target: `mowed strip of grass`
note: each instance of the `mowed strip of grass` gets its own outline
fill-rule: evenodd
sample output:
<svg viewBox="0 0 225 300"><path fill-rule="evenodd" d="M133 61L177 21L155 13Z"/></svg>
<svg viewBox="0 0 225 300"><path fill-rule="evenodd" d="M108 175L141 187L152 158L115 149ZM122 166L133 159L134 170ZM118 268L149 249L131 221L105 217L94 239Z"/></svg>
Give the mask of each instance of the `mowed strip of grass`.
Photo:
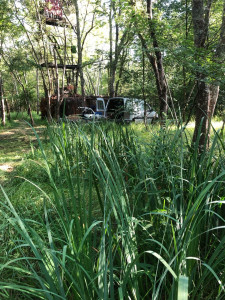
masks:
<svg viewBox="0 0 225 300"><path fill-rule="evenodd" d="M12 121L6 123L6 126L1 126L0 129L0 184L5 184L9 175L9 173L13 171L15 167L19 165L25 159L25 155L38 145L33 129L29 125L27 116L22 119L12 119ZM35 130L37 131L41 138L43 138L46 126L45 125L45 121L41 121L39 116L36 115L35 122L36 123ZM18 117L22 118L24 116L20 115Z"/></svg>

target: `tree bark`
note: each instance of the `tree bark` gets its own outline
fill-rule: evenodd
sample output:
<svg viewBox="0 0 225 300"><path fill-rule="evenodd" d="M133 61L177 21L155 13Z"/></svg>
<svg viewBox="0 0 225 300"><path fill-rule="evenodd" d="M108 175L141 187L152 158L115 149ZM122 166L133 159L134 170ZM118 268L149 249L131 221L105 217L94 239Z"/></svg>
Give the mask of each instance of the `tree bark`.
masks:
<svg viewBox="0 0 225 300"><path fill-rule="evenodd" d="M115 95L114 88L113 67L113 41L112 26L113 28L112 21L112 0L110 0L109 15L109 41L110 45L109 56L109 95L110 97L114 97Z"/></svg>
<svg viewBox="0 0 225 300"><path fill-rule="evenodd" d="M32 111L31 106L29 101L28 104L28 114L30 118L31 122L31 125L34 126L35 124L34 125L34 120L32 115Z"/></svg>
<svg viewBox="0 0 225 300"><path fill-rule="evenodd" d="M45 74L43 70L44 69L40 69L41 77L42 78L45 95L45 97L47 100L47 118L50 123L52 120L51 110L51 106L50 102L51 98L50 81L51 81L48 65L47 45L46 45L44 36L45 36L43 25L43 22L40 14L41 8L40 10L39 2L35 0L33 0L34 6L35 6L36 18L38 25L39 31L43 44L42 46L38 45L44 50L43 57L38 52L35 48L34 44L26 27L22 21L16 13L16 17L20 24L24 29L26 35L31 46L33 56L37 64L39 65L40 61L40 60L44 59L45 64L46 63L48 82L45 78Z"/></svg>
<svg viewBox="0 0 225 300"><path fill-rule="evenodd" d="M156 84L159 101L160 111L160 118L161 120L165 119L165 115L167 115L168 109L168 93L167 86L163 64L163 59L161 51L159 49L159 44L157 39L155 27L153 19L152 8L152 0L147 0L147 7L148 25L149 35L152 41L153 46L154 50L154 54L150 51L148 47L147 42L143 35L139 29L138 35L140 40L142 44L143 49L145 49L146 55L152 67L154 73ZM134 4L133 0L131 4Z"/></svg>
<svg viewBox="0 0 225 300"><path fill-rule="evenodd" d="M21 86L23 90L25 98L25 101L27 105L27 111L30 118L31 124L33 127L34 125L34 119L33 119L31 107L30 102L29 96L26 89L27 84L27 80L25 76L24 78L25 80L25 84L22 80L21 77L16 71L12 69L11 72L11 73L15 79ZM9 66L9 64L3 54L2 53L2 57L5 63Z"/></svg>
<svg viewBox="0 0 225 300"><path fill-rule="evenodd" d="M56 53L55 49L53 49L55 65L56 79L55 77L56 83L56 95L57 99L55 115L56 120L58 121L60 117L60 103L61 105L60 97L60 93L59 80L59 76L57 60Z"/></svg>
<svg viewBox="0 0 225 300"><path fill-rule="evenodd" d="M209 126L208 117L210 98L210 90L209 85L206 81L206 76L200 73L196 73L198 89L196 100L195 111L195 128L193 138L193 142L196 142L199 134L200 134L198 147L201 152L206 144L207 146L209 142ZM204 4L204 0L192 0L192 14L194 34L194 44L197 50L197 54L195 59L198 63L198 51L204 48L208 32L208 26L209 20L208 22L207 16L209 19L209 13L211 5L208 7L207 14L205 14ZM212 0L207 1L211 3Z"/></svg>
<svg viewBox="0 0 225 300"><path fill-rule="evenodd" d="M168 108L167 87L165 77L164 69L162 68L159 70L156 57L149 52L146 41L145 40L142 35L142 34L139 33L138 35L140 40L141 40L142 46L146 51L146 55L152 67L155 77L156 84L159 101L160 111L160 119L163 120L167 114Z"/></svg>
<svg viewBox="0 0 225 300"><path fill-rule="evenodd" d="M5 99L6 108L7 114L7 118L9 122L11 119L10 110L10 106L7 99Z"/></svg>
<svg viewBox="0 0 225 300"><path fill-rule="evenodd" d="M164 69L163 64L163 60L161 51L159 50L159 46L157 38L154 24L152 14L152 0L147 0L147 8L148 20L150 35L151 36L155 54L156 59L155 63L156 63L157 70L158 76L157 74L158 86L158 92L160 103L160 118L164 120L164 115L167 115L168 109L168 98L167 94L168 94L166 81Z"/></svg>
<svg viewBox="0 0 225 300"><path fill-rule="evenodd" d="M197 138L200 133L199 142L199 150L201 151L204 149L205 143L207 147L208 146L209 136L209 124L208 115L210 99L210 89L208 84L201 78L202 79L198 79L198 90L196 99L195 112L195 128L193 137L193 141L196 142Z"/></svg>
<svg viewBox="0 0 225 300"><path fill-rule="evenodd" d="M36 89L37 87L37 115L39 115L40 105L40 101L39 86L39 71L37 68L36 74L36 78L37 84Z"/></svg>
<svg viewBox="0 0 225 300"><path fill-rule="evenodd" d="M2 122L1 122L4 127L5 125L5 120L6 122L5 114L6 116L5 111L5 105L3 91L3 81L1 76L0 79L0 90L1 106L1 116Z"/></svg>
<svg viewBox="0 0 225 300"><path fill-rule="evenodd" d="M207 79L206 75L197 72L198 91L196 100L195 113L195 128L193 138L193 142L195 143L197 139L199 131L200 129L199 150L202 151L206 145L207 149L209 145L210 129L210 122L214 114L215 108L217 101L219 93L219 86L218 81L214 80L211 84L207 83ZM207 39L209 28L209 19L210 11L213 0L208 0L206 8L204 8L204 0L193 0L192 5L192 13L194 33L194 43L197 51L204 48ZM224 59L225 51L225 0L224 0L223 9L222 22L220 32L220 38L216 50L215 54L214 59L217 63L222 63ZM198 56L196 56L196 60L198 63Z"/></svg>
<svg viewBox="0 0 225 300"><path fill-rule="evenodd" d="M85 88L85 83L83 71L83 64L82 49L82 45L80 27L79 14L79 10L78 1L76 0L74 0L74 2L76 13L76 21L77 39L78 57L78 62L80 78L81 87L82 99L82 106L85 107L86 105Z"/></svg>
<svg viewBox="0 0 225 300"><path fill-rule="evenodd" d="M130 30L130 27L128 23L127 26L124 30L121 36L121 38L119 38L120 34L120 29L115 16L120 16L121 14L121 10L117 11L115 6L115 2L112 0L110 0L109 24L109 38L110 42L109 61L109 75L108 86L110 98L116 96L118 89L118 87L116 87L116 75L118 67L118 64L121 58L121 65L122 64L123 64L124 57L123 56L121 57L121 52L123 51L124 47L126 47L130 40L133 35ZM115 22L115 35L113 38L113 19ZM122 76L123 68L120 68L119 72L120 72L119 76ZM115 38L115 43L113 47L113 41Z"/></svg>

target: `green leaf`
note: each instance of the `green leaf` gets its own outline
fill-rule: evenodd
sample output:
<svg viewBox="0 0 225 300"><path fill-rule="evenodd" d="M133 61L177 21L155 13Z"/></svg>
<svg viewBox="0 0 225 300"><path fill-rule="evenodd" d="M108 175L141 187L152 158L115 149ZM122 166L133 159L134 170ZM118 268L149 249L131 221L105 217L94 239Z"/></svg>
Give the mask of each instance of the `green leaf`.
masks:
<svg viewBox="0 0 225 300"><path fill-rule="evenodd" d="M181 300L187 300L188 298L188 277L181 275L180 277L179 275L178 288L178 298L176 299Z"/></svg>

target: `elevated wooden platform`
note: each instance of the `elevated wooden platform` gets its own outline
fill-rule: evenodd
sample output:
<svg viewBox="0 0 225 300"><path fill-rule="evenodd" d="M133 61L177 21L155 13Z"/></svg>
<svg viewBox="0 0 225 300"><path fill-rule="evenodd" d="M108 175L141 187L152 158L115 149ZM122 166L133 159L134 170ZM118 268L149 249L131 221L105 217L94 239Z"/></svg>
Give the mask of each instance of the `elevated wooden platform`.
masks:
<svg viewBox="0 0 225 300"><path fill-rule="evenodd" d="M47 63L43 63L39 65L42 67L55 68L56 68L56 65L52 63L49 63L45 64ZM78 69L78 65L65 65L65 69L68 70L73 70ZM59 69L63 69L64 67L64 65L62 64L57 64L57 66Z"/></svg>
<svg viewBox="0 0 225 300"><path fill-rule="evenodd" d="M45 21L47 25L56 26L64 27L68 27L70 26L66 20L65 18L60 19L54 18L48 18L46 17Z"/></svg>

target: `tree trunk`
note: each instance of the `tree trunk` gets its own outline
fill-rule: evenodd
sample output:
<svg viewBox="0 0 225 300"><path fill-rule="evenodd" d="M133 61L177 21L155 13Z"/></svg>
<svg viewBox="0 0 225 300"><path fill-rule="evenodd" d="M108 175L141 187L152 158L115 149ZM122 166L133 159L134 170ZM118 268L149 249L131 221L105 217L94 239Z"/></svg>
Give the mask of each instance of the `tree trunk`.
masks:
<svg viewBox="0 0 225 300"><path fill-rule="evenodd" d="M39 115L40 106L40 102L39 87L39 71L37 68L36 74L37 88L37 115Z"/></svg>
<svg viewBox="0 0 225 300"><path fill-rule="evenodd" d="M126 61L127 54L127 50L125 50L123 49L122 57L121 58L120 62L120 66L119 70L118 79L116 83L115 91L115 95L117 98L118 94L120 81L122 77L124 66L124 65Z"/></svg>
<svg viewBox="0 0 225 300"><path fill-rule="evenodd" d="M45 79L45 74L43 70L44 69L40 69L41 77L42 78L45 95L45 97L47 101L47 118L50 123L52 121L51 108L51 102L50 104L51 97L50 80L51 82L50 74L48 66L48 53L46 41L45 36L45 31L43 27L43 21L40 13L41 9L40 10L39 2L35 1L33 2L35 5L36 18L38 22L39 33L41 38L43 50L43 57L42 55L40 56L34 45L34 44L29 34L29 33L23 23L17 15L16 14L17 19L22 27L24 28L25 33L32 48L32 53L35 60L38 65L43 58L47 68L47 73L48 83ZM37 111L38 113L38 109L37 107Z"/></svg>
<svg viewBox="0 0 225 300"><path fill-rule="evenodd" d="M202 122L202 126L200 130L199 149L201 152L206 144L206 149L209 145L210 129L210 122L213 116L219 93L219 85L216 80L210 84L208 84L205 75L197 73L198 90L197 99L195 109L195 128L193 137L193 141L195 144L198 134L200 125ZM194 32L194 41L196 49L202 49L205 47L205 43L207 39L209 28L209 19L210 11L213 0L208 0L207 5L205 10L204 5L204 0L193 0L192 5L192 12ZM224 1L223 8L222 23L220 31L220 39L216 49L214 58L217 63L222 63L224 58L225 50L225 0ZM198 62L198 57L196 57L196 61Z"/></svg>
<svg viewBox="0 0 225 300"><path fill-rule="evenodd" d="M11 119L10 110L10 106L7 99L5 99L6 108L7 114L7 118L9 122Z"/></svg>
<svg viewBox="0 0 225 300"><path fill-rule="evenodd" d="M160 119L164 119L167 114L168 110L168 98L167 94L168 94L166 81L164 69L163 64L163 60L161 51L159 50L159 46L157 38L153 20L152 17L152 0L147 0L147 6L148 20L150 35L152 39L155 55L156 59L154 63L155 65L156 63L157 75L156 80L158 81L157 85L158 89L158 93L160 104Z"/></svg>
<svg viewBox="0 0 225 300"><path fill-rule="evenodd" d="M1 106L1 114L2 122L1 122L4 127L5 125L5 119L6 121L5 114L5 105L3 91L3 81L1 76L0 79L0 90Z"/></svg>
<svg viewBox="0 0 225 300"><path fill-rule="evenodd" d="M110 44L109 57L109 95L110 97L114 97L115 96L114 87L114 81L115 79L113 75L114 74L113 69L113 41L112 26L113 28L112 21L112 0L110 0L109 23L109 40Z"/></svg>
<svg viewBox="0 0 225 300"><path fill-rule="evenodd" d="M2 121L2 125L5 126L5 122L6 118L5 117L5 103L4 99L3 86L3 80L1 74L0 75L0 91L1 107L1 113Z"/></svg>
<svg viewBox="0 0 225 300"><path fill-rule="evenodd" d="M28 114L30 118L31 124L32 126L36 125L34 123L34 120L32 114L31 106L29 102L28 103Z"/></svg>
<svg viewBox="0 0 225 300"><path fill-rule="evenodd" d="M210 90L208 84L203 80L199 80L198 85L198 90L196 99L195 112L195 128L193 138L193 140L195 143L198 137L198 134L200 134L199 141L199 149L202 151L204 148L206 142L206 146L208 146L209 134L209 126L208 115L210 99Z"/></svg>
<svg viewBox="0 0 225 300"><path fill-rule="evenodd" d="M193 138L193 143L197 142L198 134L200 134L199 142L198 146L200 151L202 151L205 145L208 145L209 137L209 128L208 115L210 99L210 90L209 86L206 82L206 77L202 74L198 73L196 76L197 78L198 90L196 99L195 110L195 128ZM208 32L208 21L204 12L204 0L192 0L192 13L194 33L194 42L196 49L203 49L204 47ZM198 57L196 56L195 60L198 62ZM211 4L208 11L209 12Z"/></svg>
<svg viewBox="0 0 225 300"><path fill-rule="evenodd" d="M82 106L85 107L86 105L85 90L84 85L85 87L85 83L83 71L83 66L82 49L82 45L80 27L79 14L79 10L78 1L76 0L74 0L74 2L76 13L76 21L77 39L78 57L78 63L80 78L81 87L82 99Z"/></svg>
<svg viewBox="0 0 225 300"><path fill-rule="evenodd" d="M110 0L109 24L109 25L109 38L110 42L109 61L109 76L108 85L109 93L110 97L115 97L117 93L118 87L115 86L116 78L116 74L119 60L121 59L121 66L123 63L123 55L121 58L121 53L129 42L130 38L129 35L133 34L130 32L130 28L129 24L121 36L120 40L119 38L120 34L119 29L119 24L118 24L115 16L120 16L121 14L121 10L117 11L116 8L114 0ZM114 17L115 25L115 37L113 37L113 19ZM121 68L119 72L120 72L119 76L121 77L122 76L123 68ZM113 48L113 40L115 40L115 44ZM114 51L113 50L114 47ZM113 53L114 52L114 56Z"/></svg>
<svg viewBox="0 0 225 300"><path fill-rule="evenodd" d="M167 86L163 64L163 59L161 51L159 50L159 46L156 34L154 22L152 15L152 0L147 0L147 8L148 22L149 34L153 44L154 52L154 56L150 51L146 40L143 36L140 31L139 31L138 35L143 47L146 51L146 55L152 67L154 72L157 90L159 100L160 112L160 119L163 120L167 114L168 110L168 95Z"/></svg>
<svg viewBox="0 0 225 300"><path fill-rule="evenodd" d="M2 122L1 122L4 127L5 125L5 120L6 122L5 113L5 108L4 99L5 98L1 97L1 108Z"/></svg>
<svg viewBox="0 0 225 300"><path fill-rule="evenodd" d="M44 92L45 94L45 98L47 102L47 119L50 123L52 121L51 108L51 98L50 93L46 85L46 82L44 78L43 77L42 75L43 83Z"/></svg>
<svg viewBox="0 0 225 300"><path fill-rule="evenodd" d="M161 120L165 119L165 115L167 115L168 109L167 85L166 84L165 75L163 67L162 60L159 65L159 63L157 63L157 59L149 52L146 41L145 40L141 34L139 34L139 37L141 41L142 45L142 46L146 51L146 55L153 69L153 70L155 77L156 84L159 101L160 111L160 118ZM160 68L159 70L159 66L160 64Z"/></svg>
<svg viewBox="0 0 225 300"><path fill-rule="evenodd" d="M56 53L55 49L53 49L55 65L56 66L55 68L56 76L55 81L56 79L56 93L57 99L55 115L56 120L58 121L60 117L60 103L61 105L60 97L60 93L59 80L59 76L57 60Z"/></svg>
<svg viewBox="0 0 225 300"><path fill-rule="evenodd" d="M210 101L209 103L208 118L210 122L212 118L213 117L217 101L219 94L219 87L220 86L216 85L211 84L209 88L210 90Z"/></svg>

